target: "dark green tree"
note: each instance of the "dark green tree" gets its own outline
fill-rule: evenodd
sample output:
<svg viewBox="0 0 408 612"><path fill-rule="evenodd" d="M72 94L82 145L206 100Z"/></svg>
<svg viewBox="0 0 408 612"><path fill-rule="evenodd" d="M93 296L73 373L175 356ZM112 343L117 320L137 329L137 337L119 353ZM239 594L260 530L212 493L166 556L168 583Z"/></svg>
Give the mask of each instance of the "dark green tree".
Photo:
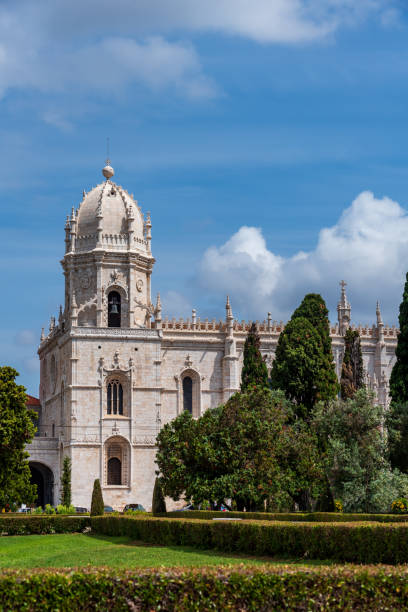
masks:
<svg viewBox="0 0 408 612"><path fill-rule="evenodd" d="M0 509L10 505L25 503L29 504L34 502L36 497L36 486L29 483L31 475L28 462L28 454L25 450L25 446L33 439L35 428L33 421L36 416L34 412L26 408L26 391L24 387L16 384L15 379L18 375L17 371L10 367L0 367Z"/></svg>
<svg viewBox="0 0 408 612"><path fill-rule="evenodd" d="M341 388L341 395L342 399L350 399L355 395L356 391L364 387L364 369L359 331L355 330L347 329L346 333L344 337L345 346L340 384Z"/></svg>
<svg viewBox="0 0 408 612"><path fill-rule="evenodd" d="M388 435L388 447L389 459L392 467L397 469L404 473L408 473L408 403L396 403L392 402L389 411L387 412L385 421Z"/></svg>
<svg viewBox="0 0 408 612"><path fill-rule="evenodd" d="M232 499L239 509L263 509L266 505L270 508L289 509L302 489L319 486L321 475L315 442L312 435L302 423L290 424L293 420L292 407L282 393L259 387L243 393L235 393L225 405L207 411L196 421L189 415L182 414L162 429L157 438L158 450L156 460L160 470L164 493L176 499L182 495L198 504L207 499L213 504Z"/></svg>
<svg viewBox="0 0 408 612"><path fill-rule="evenodd" d="M164 496L160 480L160 478L156 477L155 482L153 493L152 504L152 510L153 514L166 513L166 505Z"/></svg>
<svg viewBox="0 0 408 612"><path fill-rule="evenodd" d="M260 351L260 337L255 323L253 323L245 340L243 366L241 376L241 391L243 392L250 388L255 386L263 388L268 388L268 374L267 367Z"/></svg>
<svg viewBox="0 0 408 612"><path fill-rule="evenodd" d="M391 374L390 381L390 393L393 404L403 404L408 403L408 272L406 278L402 301L399 310L399 331L396 350L396 361Z"/></svg>
<svg viewBox="0 0 408 612"><path fill-rule="evenodd" d="M293 320L299 317L305 317L319 334L321 339L323 352L325 359L325 365L320 374L321 379L320 383L322 396L322 400L330 399L336 397L339 389L332 352L332 343L330 333L330 325L328 317L328 310L325 302L320 294L311 293L306 295L299 306L294 312L291 318Z"/></svg>
<svg viewBox="0 0 408 612"><path fill-rule="evenodd" d="M61 490L62 488L61 501L62 505L69 507L71 504L71 459L67 456L65 456L63 462L63 471L61 479Z"/></svg>
<svg viewBox="0 0 408 612"><path fill-rule="evenodd" d="M95 479L93 488L91 506L91 513L90 511L91 516L100 516L104 514L104 502L100 483L100 479Z"/></svg>
<svg viewBox="0 0 408 612"><path fill-rule="evenodd" d="M328 401L332 396L333 390L331 385L327 384L327 371L328 363L322 348L322 341L318 332L305 317L296 317L289 322L279 337L271 373L271 383L273 388L282 390L287 398L296 403L296 415L305 419L319 400Z"/></svg>

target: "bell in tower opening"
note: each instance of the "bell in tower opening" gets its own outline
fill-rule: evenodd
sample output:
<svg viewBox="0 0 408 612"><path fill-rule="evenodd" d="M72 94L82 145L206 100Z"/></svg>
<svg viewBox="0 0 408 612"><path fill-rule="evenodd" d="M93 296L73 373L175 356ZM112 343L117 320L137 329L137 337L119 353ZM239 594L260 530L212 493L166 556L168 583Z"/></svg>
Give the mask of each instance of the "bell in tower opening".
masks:
<svg viewBox="0 0 408 612"><path fill-rule="evenodd" d="M109 292L108 301L108 327L121 327L121 298L119 293L115 291Z"/></svg>

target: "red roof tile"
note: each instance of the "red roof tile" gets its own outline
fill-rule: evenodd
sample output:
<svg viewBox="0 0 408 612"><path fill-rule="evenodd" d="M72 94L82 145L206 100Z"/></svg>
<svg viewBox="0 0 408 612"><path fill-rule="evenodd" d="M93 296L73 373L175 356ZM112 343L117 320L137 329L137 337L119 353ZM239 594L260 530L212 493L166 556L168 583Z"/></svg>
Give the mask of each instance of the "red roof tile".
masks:
<svg viewBox="0 0 408 612"><path fill-rule="evenodd" d="M36 398L30 395L26 394L27 399L26 401L26 405L29 406L41 406L39 399Z"/></svg>

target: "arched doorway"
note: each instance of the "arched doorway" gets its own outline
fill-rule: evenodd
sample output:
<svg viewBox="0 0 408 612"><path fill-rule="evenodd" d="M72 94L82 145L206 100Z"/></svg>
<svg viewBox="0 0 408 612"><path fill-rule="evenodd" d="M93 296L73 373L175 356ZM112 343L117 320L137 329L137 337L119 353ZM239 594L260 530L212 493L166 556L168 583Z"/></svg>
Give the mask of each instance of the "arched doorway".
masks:
<svg viewBox="0 0 408 612"><path fill-rule="evenodd" d="M44 464L37 462L29 462L29 465L31 473L31 484L37 484L37 496L36 505L44 508L47 503L53 505L53 498L54 478L51 469Z"/></svg>

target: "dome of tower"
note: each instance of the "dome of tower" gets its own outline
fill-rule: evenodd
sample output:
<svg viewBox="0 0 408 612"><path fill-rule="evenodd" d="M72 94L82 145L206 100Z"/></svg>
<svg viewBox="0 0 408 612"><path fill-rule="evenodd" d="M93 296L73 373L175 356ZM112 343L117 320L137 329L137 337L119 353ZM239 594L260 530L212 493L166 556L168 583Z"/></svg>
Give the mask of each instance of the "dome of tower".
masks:
<svg viewBox="0 0 408 612"><path fill-rule="evenodd" d="M144 235L144 223L142 214L137 203L123 188L110 180L114 173L113 168L107 164L102 171L107 180L85 193L79 208L76 219L77 224L76 231L76 251L84 251L93 250L96 246L113 250L140 250L145 251L147 247L147 242Z"/></svg>

